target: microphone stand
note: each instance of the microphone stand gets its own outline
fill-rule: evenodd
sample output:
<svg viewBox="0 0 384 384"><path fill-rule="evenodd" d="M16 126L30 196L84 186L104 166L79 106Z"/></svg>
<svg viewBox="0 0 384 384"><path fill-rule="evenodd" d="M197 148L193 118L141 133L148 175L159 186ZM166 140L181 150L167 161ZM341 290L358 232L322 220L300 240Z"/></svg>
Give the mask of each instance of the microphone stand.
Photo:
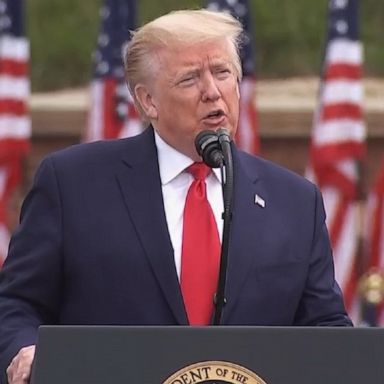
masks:
<svg viewBox="0 0 384 384"><path fill-rule="evenodd" d="M230 237L230 231L232 215L233 201L234 179L233 163L230 139L229 135L225 129L219 129L217 132L224 159L224 165L222 161L220 165L221 173L224 206L223 217L223 226L222 243L217 291L214 298L215 310L213 322L213 326L220 325L222 316L223 308L226 304L225 291L227 275L227 271Z"/></svg>

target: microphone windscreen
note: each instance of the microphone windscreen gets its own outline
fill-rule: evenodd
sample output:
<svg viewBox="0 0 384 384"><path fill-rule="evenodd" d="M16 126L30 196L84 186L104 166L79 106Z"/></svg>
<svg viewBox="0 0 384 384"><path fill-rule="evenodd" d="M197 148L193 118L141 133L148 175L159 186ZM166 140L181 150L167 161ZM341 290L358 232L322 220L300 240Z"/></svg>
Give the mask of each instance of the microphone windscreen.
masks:
<svg viewBox="0 0 384 384"><path fill-rule="evenodd" d="M219 138L216 132L210 130L206 130L201 132L196 136L195 141L195 145L197 153L201 156L205 164L212 168L218 168L222 165L223 161L223 156L219 142Z"/></svg>

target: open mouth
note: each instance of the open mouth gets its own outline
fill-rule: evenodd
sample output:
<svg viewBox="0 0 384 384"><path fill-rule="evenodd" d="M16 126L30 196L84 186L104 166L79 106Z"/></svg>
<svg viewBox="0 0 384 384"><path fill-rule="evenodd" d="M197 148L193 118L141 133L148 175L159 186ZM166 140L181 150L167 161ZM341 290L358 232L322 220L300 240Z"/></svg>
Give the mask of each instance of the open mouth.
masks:
<svg viewBox="0 0 384 384"><path fill-rule="evenodd" d="M204 118L212 119L216 118L220 118L220 117L224 116L224 111L222 110L214 110L216 111L212 111Z"/></svg>

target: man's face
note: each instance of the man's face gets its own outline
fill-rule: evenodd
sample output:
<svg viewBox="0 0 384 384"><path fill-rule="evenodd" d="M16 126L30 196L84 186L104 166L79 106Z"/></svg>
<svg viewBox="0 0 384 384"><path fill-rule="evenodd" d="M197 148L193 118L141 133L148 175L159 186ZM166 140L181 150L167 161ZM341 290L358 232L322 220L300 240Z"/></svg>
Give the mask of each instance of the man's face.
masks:
<svg viewBox="0 0 384 384"><path fill-rule="evenodd" d="M147 93L146 102L151 105L149 115L153 125L161 137L170 145L179 151L195 160L199 160L194 145L194 140L197 134L204 130L215 130L220 127L226 128L233 138L237 127L239 111L239 93L237 75L231 59L230 49L227 41L220 41L199 43L191 46L179 45L171 48L163 49L158 52L158 61L159 65L152 82L146 85Z"/></svg>

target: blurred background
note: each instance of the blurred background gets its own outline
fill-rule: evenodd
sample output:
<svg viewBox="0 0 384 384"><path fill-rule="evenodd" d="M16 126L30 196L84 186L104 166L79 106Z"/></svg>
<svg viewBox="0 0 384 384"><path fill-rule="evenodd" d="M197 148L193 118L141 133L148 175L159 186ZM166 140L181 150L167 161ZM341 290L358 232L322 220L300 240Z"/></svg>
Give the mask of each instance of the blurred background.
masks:
<svg viewBox="0 0 384 384"><path fill-rule="evenodd" d="M99 0L34 0L26 2L27 10L27 32L31 42L31 82L33 92L61 89L73 86L84 86L89 82L91 75L90 57L95 47L100 20L99 11L103 2ZM257 59L257 78L268 79L302 76L319 76L327 26L327 0L251 0L249 12L254 26L254 40ZM364 43L364 67L365 77L384 77L384 2L375 0L363 0L360 5L360 27L361 39ZM171 10L187 8L199 8L205 5L205 1L179 0L139 0L138 5L138 25L148 21Z"/></svg>
<svg viewBox="0 0 384 384"><path fill-rule="evenodd" d="M247 1L129 0L0 0L0 260L5 258L9 236L17 224L21 202L31 185L37 166L46 154L79 142L130 136L141 130L141 124L124 85L120 57L121 44L129 38L129 31L160 15L176 9L208 7L230 11L242 21L248 32L242 52L244 77L242 85L242 114L237 142L243 149L271 160L309 178L320 186L324 195L330 232L335 254L336 273L345 295L348 308L356 323L366 325L384 325L382 306L384 287L382 269L384 259L384 2L375 0L251 0ZM20 87L20 77L23 81L22 92L9 91Z"/></svg>

